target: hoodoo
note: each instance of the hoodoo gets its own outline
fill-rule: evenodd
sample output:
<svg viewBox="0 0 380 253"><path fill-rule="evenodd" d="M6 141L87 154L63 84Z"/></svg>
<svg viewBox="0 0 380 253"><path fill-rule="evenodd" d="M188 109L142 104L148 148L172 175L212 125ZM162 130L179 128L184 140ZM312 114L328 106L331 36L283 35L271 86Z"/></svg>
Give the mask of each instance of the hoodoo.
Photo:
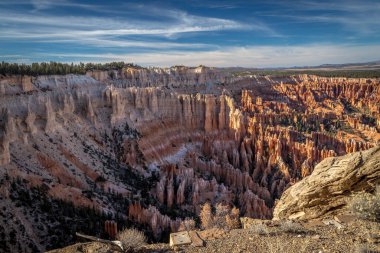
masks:
<svg viewBox="0 0 380 253"><path fill-rule="evenodd" d="M159 68L126 67L118 70L106 71L91 71L84 75L41 76L35 77L1 76L0 162L3 184L11 184L13 188L2 197L8 207L3 215L9 218L3 226L23 233L16 233L16 242L24 245L28 243L40 250L54 247L57 238L64 244L72 242L74 238L65 236L61 228L65 222L52 216L56 212L67 218L72 230L90 231L90 225L73 222L71 210L90 210L99 221L114 219L119 222L118 227L131 222L149 232L154 240L160 240L169 232L176 232L192 217L199 214L201 206L209 201L213 206L219 203L239 207L241 216L264 219L296 216L306 218L317 217L341 205L345 201L335 193L368 189L378 182L379 172L375 160L380 139L379 126L380 85L378 79L325 78L309 75L277 77L267 76L241 76L206 67L191 68L185 67ZM358 151L364 152L338 159L334 157ZM75 211L77 219L88 217L83 212ZM47 231L54 231L55 236L46 238ZM275 209L275 201L286 191ZM27 205L28 201L35 201L38 205ZM284 190L304 178L303 182ZM339 174L339 180L328 178ZM327 194L331 197L327 200L320 199ZM103 226L96 226L101 233ZM44 223L45 218L53 221Z"/></svg>

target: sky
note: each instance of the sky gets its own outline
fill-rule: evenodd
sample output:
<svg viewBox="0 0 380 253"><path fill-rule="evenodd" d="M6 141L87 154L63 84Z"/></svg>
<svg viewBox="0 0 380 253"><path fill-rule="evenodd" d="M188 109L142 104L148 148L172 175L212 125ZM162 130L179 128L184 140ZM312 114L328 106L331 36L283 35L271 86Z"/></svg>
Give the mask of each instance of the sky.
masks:
<svg viewBox="0 0 380 253"><path fill-rule="evenodd" d="M332 64L380 61L380 0L309 0L270 0L260 1L222 0L154 1L110 0L106 1L92 0L83 1L73 0L0 0L0 61L26 63L48 61L71 62L100 62L123 61L145 66L157 66L166 67L176 65L196 66L201 65L220 67L275 67L314 66L322 64Z"/></svg>

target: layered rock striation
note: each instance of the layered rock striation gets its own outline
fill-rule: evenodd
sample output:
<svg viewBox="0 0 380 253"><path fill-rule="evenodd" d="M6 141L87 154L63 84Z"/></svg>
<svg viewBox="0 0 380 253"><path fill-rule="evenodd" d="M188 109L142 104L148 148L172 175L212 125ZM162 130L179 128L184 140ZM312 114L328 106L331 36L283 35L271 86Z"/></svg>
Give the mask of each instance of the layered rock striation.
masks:
<svg viewBox="0 0 380 253"><path fill-rule="evenodd" d="M102 71L98 70L90 71L85 75L92 77L97 80L104 82L104 81L112 83L120 87L154 87L169 86L173 87L198 85L203 84L228 83L232 78L231 76L224 73L217 69L203 66L200 66L191 68L183 66L176 66L168 68L159 68L153 67L149 68L133 67L129 66L119 70Z"/></svg>
<svg viewBox="0 0 380 253"><path fill-rule="evenodd" d="M276 206L273 214L275 219L308 219L319 218L324 215L344 208L349 202L351 196L355 193L364 191L373 192L380 181L380 147L378 146L368 150L354 153L339 157L332 157L324 160L316 166L312 174L294 185L285 191Z"/></svg>
<svg viewBox="0 0 380 253"><path fill-rule="evenodd" d="M142 225L158 238L164 233L177 230L182 219L199 214L199 206L207 202L239 206L242 215L257 218L271 218L275 202L289 186L313 173L315 165L324 159L368 149L377 145L379 138L379 80L327 78L306 75L285 77L256 76L248 77L233 77L218 70L205 67L192 68L174 67L169 69L129 67L118 71L94 71L81 75L25 77L11 76L1 77L0 124L0 176L9 181L18 178L25 181L28 187L43 187L50 198L73 202L75 207L86 207L110 214L113 218Z"/></svg>

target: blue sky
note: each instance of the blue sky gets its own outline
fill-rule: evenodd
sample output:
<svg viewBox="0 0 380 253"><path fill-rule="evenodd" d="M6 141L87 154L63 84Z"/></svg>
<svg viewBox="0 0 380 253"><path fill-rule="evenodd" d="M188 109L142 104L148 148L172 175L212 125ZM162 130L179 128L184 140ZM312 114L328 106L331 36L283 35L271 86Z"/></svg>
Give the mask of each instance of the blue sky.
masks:
<svg viewBox="0 0 380 253"><path fill-rule="evenodd" d="M91 62L126 61L145 66L200 65L216 66L220 67L235 66L251 67L308 66L329 63L363 62L380 60L380 0L368 0L354 1L350 0L308 1L273 0L259 1L216 1L212 0L166 1L134 1L112 0L107 1L91 0L86 1L72 0L0 0L0 60L27 63L38 61Z"/></svg>

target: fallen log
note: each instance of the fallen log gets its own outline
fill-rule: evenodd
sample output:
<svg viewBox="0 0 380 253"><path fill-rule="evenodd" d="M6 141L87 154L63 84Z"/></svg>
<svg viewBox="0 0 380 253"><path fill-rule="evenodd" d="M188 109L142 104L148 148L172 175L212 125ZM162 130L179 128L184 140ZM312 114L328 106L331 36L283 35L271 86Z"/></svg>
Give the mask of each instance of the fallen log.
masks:
<svg viewBox="0 0 380 253"><path fill-rule="evenodd" d="M103 243L110 244L110 245L116 247L118 251L123 252L124 250L122 246L120 241L112 241L103 239L88 235L83 234L76 232L76 236L92 241Z"/></svg>

